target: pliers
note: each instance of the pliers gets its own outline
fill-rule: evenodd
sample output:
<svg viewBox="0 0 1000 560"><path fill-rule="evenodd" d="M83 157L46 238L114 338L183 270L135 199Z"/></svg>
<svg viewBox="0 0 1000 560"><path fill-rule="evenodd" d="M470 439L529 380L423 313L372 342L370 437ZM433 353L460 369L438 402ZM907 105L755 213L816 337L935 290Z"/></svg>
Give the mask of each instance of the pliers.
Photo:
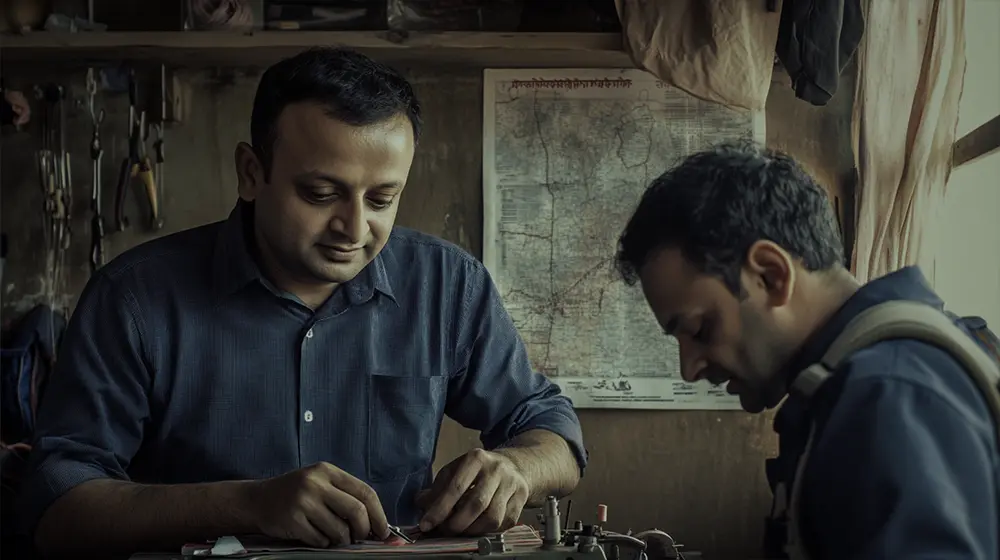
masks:
<svg viewBox="0 0 1000 560"><path fill-rule="evenodd" d="M138 178L144 185L150 209L150 224L153 229L159 229L163 224L159 210L157 190L152 164L146 152L146 141L149 137L145 111L138 111L136 107L138 95L134 72L130 70L129 79L129 99L130 103L128 153L121 165L116 195L115 217L117 231L122 231L129 227L129 221L124 212L125 197L132 180Z"/></svg>

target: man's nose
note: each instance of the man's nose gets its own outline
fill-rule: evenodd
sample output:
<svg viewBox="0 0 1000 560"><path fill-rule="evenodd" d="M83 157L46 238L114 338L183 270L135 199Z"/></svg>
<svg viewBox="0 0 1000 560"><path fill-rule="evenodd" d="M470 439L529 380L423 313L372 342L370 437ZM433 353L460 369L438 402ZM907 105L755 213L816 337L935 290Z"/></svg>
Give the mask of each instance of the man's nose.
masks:
<svg viewBox="0 0 1000 560"><path fill-rule="evenodd" d="M679 354L682 378L686 381L690 383L698 381L707 364L700 352L693 348L691 343L679 339Z"/></svg>
<svg viewBox="0 0 1000 560"><path fill-rule="evenodd" d="M352 199L337 206L333 217L331 221L331 229L336 232L349 238L352 245L358 245L363 243L368 232L367 216L364 201Z"/></svg>

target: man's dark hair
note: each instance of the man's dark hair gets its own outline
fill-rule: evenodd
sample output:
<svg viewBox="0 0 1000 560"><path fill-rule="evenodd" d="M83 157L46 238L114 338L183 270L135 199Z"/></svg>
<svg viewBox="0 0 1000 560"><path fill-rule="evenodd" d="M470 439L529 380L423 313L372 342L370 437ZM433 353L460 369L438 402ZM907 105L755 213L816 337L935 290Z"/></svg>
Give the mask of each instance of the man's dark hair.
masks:
<svg viewBox="0 0 1000 560"><path fill-rule="evenodd" d="M412 126L415 141L419 139L422 124L420 104L409 82L398 72L358 52L346 48L316 47L278 62L267 69L262 76L255 95L251 119L251 141L268 177L270 173L273 145L276 139L276 124L281 113L288 105L309 101L316 102L325 106L330 117L354 126L372 125L402 114L408 118Z"/></svg>
<svg viewBox="0 0 1000 560"><path fill-rule="evenodd" d="M722 144L687 157L682 163L658 177L647 189L620 237L616 259L619 271L627 284L635 284L641 269L656 251L670 247L679 248L684 256L702 272L720 278L735 295L741 296L740 273L750 247L759 240L770 240L785 249L809 271L825 270L843 265L844 251L835 213L824 189L791 157L749 142Z"/></svg>

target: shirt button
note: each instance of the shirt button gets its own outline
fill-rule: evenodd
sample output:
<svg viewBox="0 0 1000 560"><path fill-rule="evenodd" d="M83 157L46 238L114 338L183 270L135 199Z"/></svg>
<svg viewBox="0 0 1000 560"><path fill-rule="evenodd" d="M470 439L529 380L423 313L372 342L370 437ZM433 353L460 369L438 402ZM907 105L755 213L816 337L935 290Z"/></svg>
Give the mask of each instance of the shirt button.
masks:
<svg viewBox="0 0 1000 560"><path fill-rule="evenodd" d="M313 421L313 412L308 410L304 412L304 421L308 423Z"/></svg>
<svg viewBox="0 0 1000 560"><path fill-rule="evenodd" d="M306 338L310 339L314 337L313 329L310 328L307 332L306 334Z"/></svg>

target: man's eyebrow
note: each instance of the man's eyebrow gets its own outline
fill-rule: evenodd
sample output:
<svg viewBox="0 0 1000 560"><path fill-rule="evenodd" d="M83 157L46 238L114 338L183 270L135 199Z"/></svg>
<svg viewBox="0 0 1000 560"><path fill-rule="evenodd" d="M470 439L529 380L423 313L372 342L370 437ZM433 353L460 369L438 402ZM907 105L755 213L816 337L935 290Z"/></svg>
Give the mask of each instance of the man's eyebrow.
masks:
<svg viewBox="0 0 1000 560"><path fill-rule="evenodd" d="M306 182L319 180L331 183L338 186L347 187L351 186L349 183L339 178L324 172L316 171L309 171L296 175L293 180L296 182Z"/></svg>
<svg viewBox="0 0 1000 560"><path fill-rule="evenodd" d="M340 187L351 189L353 185L335 176L319 171L312 171L300 174L294 177L294 182L300 183L318 180L324 181ZM369 187L368 190L375 189L399 189L403 187L399 182L388 182Z"/></svg>

